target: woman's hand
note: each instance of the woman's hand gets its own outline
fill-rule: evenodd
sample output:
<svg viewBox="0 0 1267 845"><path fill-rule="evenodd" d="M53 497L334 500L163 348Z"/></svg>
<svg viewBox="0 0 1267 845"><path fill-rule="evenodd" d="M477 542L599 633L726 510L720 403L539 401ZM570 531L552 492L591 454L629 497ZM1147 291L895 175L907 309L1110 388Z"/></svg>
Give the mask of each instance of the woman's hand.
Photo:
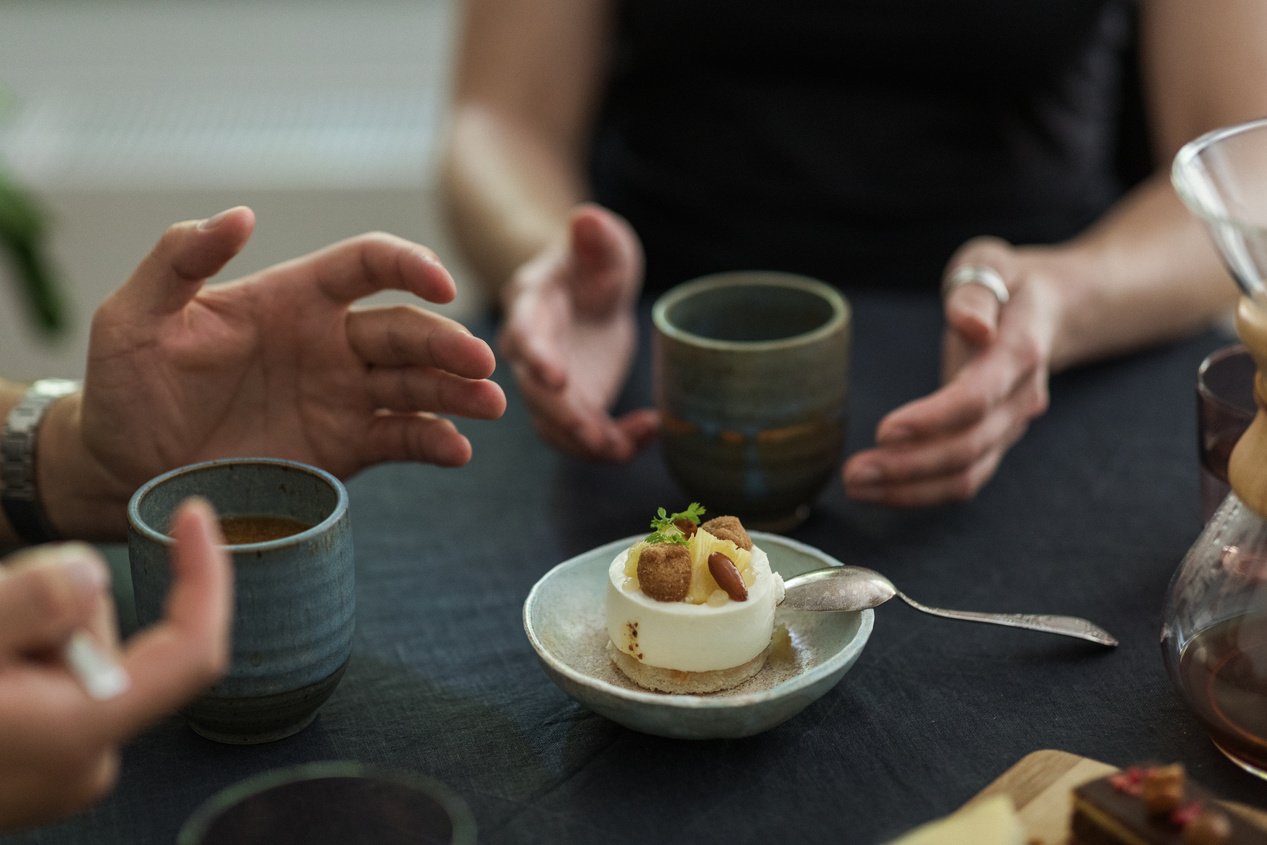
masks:
<svg viewBox="0 0 1267 845"><path fill-rule="evenodd" d="M1059 266L1040 249L1018 249L996 238L978 238L965 244L948 263L947 279L960 267L973 264L994 269L1004 281L1010 295L1005 305L984 285L972 283L950 287L945 298L946 325L943 349L943 387L930 395L901 406L882 419L876 429L876 447L855 454L844 464L843 475L847 495L856 500L892 506L924 506L971 499L994 474L1007 450L1021 438L1031 421L1046 410L1059 303L1053 291L1052 273Z"/></svg>
<svg viewBox="0 0 1267 845"><path fill-rule="evenodd" d="M605 209L589 204L577 207L570 216L567 232L517 271L504 295L505 323L499 341L499 352L510 362L515 378L543 439L564 452L591 459L626 461L653 437L659 424L653 409L639 409L614 419L609 410L627 376L637 342L635 303L641 285L642 253L638 238L627 222Z"/></svg>
<svg viewBox="0 0 1267 845"><path fill-rule="evenodd" d="M213 683L227 667L232 606L232 575L214 512L204 501L184 503L174 519L173 583L164 621L135 635L120 656L106 565L90 546L77 543L36 547L8 558L0 569L0 829L12 829L44 822L87 806L109 792L118 777L120 746L131 736L178 707ZM118 657L131 681L121 695L102 701L91 698L61 659L61 650L75 630L86 630L100 648Z"/></svg>

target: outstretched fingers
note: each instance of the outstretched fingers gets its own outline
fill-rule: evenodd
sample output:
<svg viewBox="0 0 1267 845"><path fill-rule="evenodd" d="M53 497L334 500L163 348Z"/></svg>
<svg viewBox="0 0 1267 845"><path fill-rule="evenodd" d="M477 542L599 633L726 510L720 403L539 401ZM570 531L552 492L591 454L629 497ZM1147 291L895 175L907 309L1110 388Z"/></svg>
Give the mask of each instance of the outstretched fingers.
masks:
<svg viewBox="0 0 1267 845"><path fill-rule="evenodd" d="M431 249L391 234L376 232L349 238L297 260L297 266L307 265L313 269L318 289L334 302L347 304L383 290L407 291L425 300L436 303L447 303L456 296L456 284L435 253Z"/></svg>
<svg viewBox="0 0 1267 845"><path fill-rule="evenodd" d="M425 413L411 414L380 412L375 417L369 429L365 445L371 462L406 461L429 463L440 467L459 467L468 463L472 455L472 448L469 441L450 420Z"/></svg>
<svg viewBox="0 0 1267 845"><path fill-rule="evenodd" d="M455 321L414 306L403 305L350 311L346 323L348 340L354 352L368 365L379 367L421 366L443 370L465 378L480 379L490 377L496 366L495 356L488 344Z"/></svg>
<svg viewBox="0 0 1267 845"><path fill-rule="evenodd" d="M124 313L139 319L149 316L165 316L180 310L198 293L206 279L218 273L245 246L254 228L255 218L250 208L238 206L201 221L186 221L170 226L126 282L111 298Z"/></svg>
<svg viewBox="0 0 1267 845"><path fill-rule="evenodd" d="M983 355L973 360L952 382L931 395L901 407L882 420L877 431L877 447L852 456L843 468L844 483L850 498L896 506L920 506L971 498L992 476L1006 452L1022 435L1029 422L1041 409L1044 395L1037 374L1024 372L1008 355Z"/></svg>
<svg viewBox="0 0 1267 845"><path fill-rule="evenodd" d="M457 322L413 306L399 306L350 312L347 321L347 334L352 349L365 367L364 385L374 409L396 412L421 412L453 414L480 419L496 419L505 412L506 398L500 386L488 380L495 368L495 358L490 346Z"/></svg>
<svg viewBox="0 0 1267 845"><path fill-rule="evenodd" d="M475 419L491 420L500 418L506 410L506 397L500 386L489 380L463 378L440 370L416 367L399 367L383 368L375 367L368 372L364 383L374 409L396 412L423 412L454 415Z"/></svg>

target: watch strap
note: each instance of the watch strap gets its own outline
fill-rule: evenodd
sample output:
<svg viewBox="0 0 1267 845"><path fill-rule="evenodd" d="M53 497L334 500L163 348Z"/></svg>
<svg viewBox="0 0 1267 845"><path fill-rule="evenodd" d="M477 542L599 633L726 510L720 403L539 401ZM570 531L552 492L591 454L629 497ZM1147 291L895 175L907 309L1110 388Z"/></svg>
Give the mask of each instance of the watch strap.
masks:
<svg viewBox="0 0 1267 845"><path fill-rule="evenodd" d="M21 540L31 544L47 542L58 538L45 513L38 489L37 463L39 426L48 408L53 402L78 390L81 382L65 379L43 379L34 383L8 415L0 440L0 504L10 525Z"/></svg>

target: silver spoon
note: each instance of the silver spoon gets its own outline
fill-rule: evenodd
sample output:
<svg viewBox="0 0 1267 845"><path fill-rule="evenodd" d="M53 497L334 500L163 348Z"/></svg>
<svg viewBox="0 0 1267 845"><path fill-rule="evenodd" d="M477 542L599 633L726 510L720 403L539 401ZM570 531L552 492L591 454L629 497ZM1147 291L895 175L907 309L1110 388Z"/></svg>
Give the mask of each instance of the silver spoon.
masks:
<svg viewBox="0 0 1267 845"><path fill-rule="evenodd" d="M855 566L832 566L807 572L785 579L785 594L782 605L793 609L817 611L855 611L876 607L896 596L917 610L946 618L1002 625L1073 637L1108 646L1118 646L1118 640L1106 631L1085 619L1068 616L1010 613L990 613L941 609L921 604L898 590L888 578L871 569Z"/></svg>

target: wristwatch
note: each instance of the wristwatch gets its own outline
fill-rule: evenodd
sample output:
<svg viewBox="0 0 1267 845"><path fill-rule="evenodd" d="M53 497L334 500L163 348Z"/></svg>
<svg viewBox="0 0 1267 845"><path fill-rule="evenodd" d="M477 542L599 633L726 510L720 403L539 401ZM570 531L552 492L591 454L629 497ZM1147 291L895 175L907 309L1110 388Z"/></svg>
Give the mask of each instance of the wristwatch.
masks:
<svg viewBox="0 0 1267 845"><path fill-rule="evenodd" d="M81 382L67 379L42 379L35 382L8 415L0 441L0 504L10 525L24 542L35 544L57 539L57 535L48 522L39 495L36 470L38 429L46 410L56 400L80 390Z"/></svg>

